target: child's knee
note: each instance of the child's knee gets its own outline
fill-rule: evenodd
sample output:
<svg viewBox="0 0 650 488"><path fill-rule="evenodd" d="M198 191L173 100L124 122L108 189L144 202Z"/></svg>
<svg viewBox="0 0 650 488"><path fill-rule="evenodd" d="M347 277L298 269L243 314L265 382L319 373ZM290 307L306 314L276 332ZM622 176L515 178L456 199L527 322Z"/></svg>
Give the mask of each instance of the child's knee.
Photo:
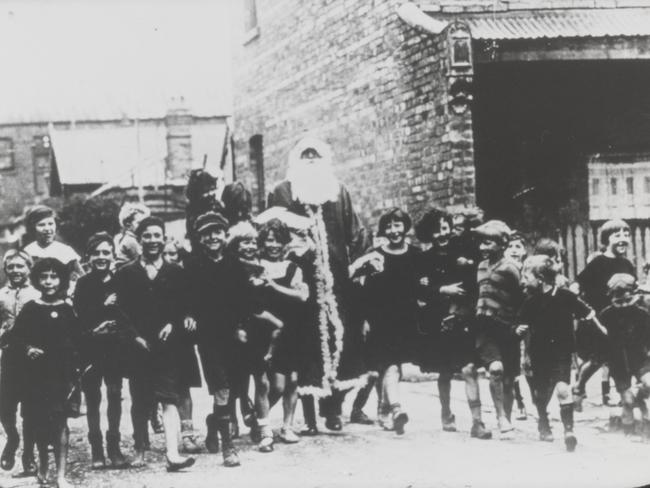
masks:
<svg viewBox="0 0 650 488"><path fill-rule="evenodd" d="M477 375L477 372L474 364L472 363L471 363L464 366L461 371L462 375L465 380L472 379L476 379Z"/></svg>
<svg viewBox="0 0 650 488"><path fill-rule="evenodd" d="M636 397L632 389L628 387L621 395L621 401L623 405L624 406L628 408L634 408L634 407L636 403Z"/></svg>
<svg viewBox="0 0 650 488"><path fill-rule="evenodd" d="M279 383L275 383L272 388L273 392L277 395L279 396L283 395L289 385L285 385L285 384L286 383L283 382Z"/></svg>
<svg viewBox="0 0 650 488"><path fill-rule="evenodd" d="M270 388L269 380L268 379L264 373L263 375L257 376L256 379L256 391L261 395L268 395Z"/></svg>
<svg viewBox="0 0 650 488"><path fill-rule="evenodd" d="M492 379L498 380L503 379L503 372L504 374L503 364L499 361L493 361L489 366L488 370L490 375Z"/></svg>
<svg viewBox="0 0 650 488"><path fill-rule="evenodd" d="M646 373L640 377L640 389L646 399L650 394L650 373Z"/></svg>
<svg viewBox="0 0 650 488"><path fill-rule="evenodd" d="M559 382L556 387L556 392L558 400L560 404L567 404L572 402L572 397L571 390L568 384L564 382Z"/></svg>

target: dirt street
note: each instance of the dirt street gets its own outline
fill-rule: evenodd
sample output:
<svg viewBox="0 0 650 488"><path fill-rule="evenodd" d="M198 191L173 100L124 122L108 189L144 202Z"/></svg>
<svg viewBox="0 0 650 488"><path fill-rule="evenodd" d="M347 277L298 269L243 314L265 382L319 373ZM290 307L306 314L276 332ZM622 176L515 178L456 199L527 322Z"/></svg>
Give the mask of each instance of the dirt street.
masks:
<svg viewBox="0 0 650 488"><path fill-rule="evenodd" d="M589 384L590 395L583 413L576 414L576 433L580 444L575 453L565 453L556 401L551 404L550 411L556 440L552 444L537 441L536 424L529 399L529 420L515 422L516 432L512 440L499 440L497 431L492 441L469 439L470 420L462 382L455 381L452 388L453 408L460 431L456 433L446 433L441 430L436 386L434 381L403 382L403 407L411 415L406 434L399 437L376 426L346 425L342 433L327 432L322 426L322 434L293 445L276 444L275 453L265 454L257 452L244 431L238 442L242 466L238 468L223 468L221 455L200 454L194 467L186 472L169 474L165 470L162 435L154 435L154 449L149 455L149 468L118 471L90 471L89 466L89 449L85 436L85 418L71 420L70 479L79 486L139 488L206 487L401 487L405 488L444 487L474 488L485 487L633 487L650 482L650 445L641 443L639 438L625 438L622 434L606 432L608 410L599 405L599 377ZM195 390L195 423L202 437L205 433L204 418L210 406L210 400L204 390ZM123 446L125 453L130 454L132 446L128 399L124 399ZM491 428L497 427L486 382L481 380L486 425ZM4 473L0 475L0 486L7 488L37 486L34 479L15 479ZM374 416L376 401L373 393L365 412ZM281 411L277 407L272 413L273 425L279 428ZM349 413L353 393L347 397L345 412Z"/></svg>

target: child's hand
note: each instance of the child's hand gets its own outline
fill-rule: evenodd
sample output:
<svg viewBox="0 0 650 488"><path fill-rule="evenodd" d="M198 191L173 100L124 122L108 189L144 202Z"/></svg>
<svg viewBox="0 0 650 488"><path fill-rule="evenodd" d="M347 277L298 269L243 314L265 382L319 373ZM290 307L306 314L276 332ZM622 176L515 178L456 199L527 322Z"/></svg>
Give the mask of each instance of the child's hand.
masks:
<svg viewBox="0 0 650 488"><path fill-rule="evenodd" d="M150 351L150 348L148 343L144 338L140 337L136 337L135 341L137 345L141 348L146 351Z"/></svg>
<svg viewBox="0 0 650 488"><path fill-rule="evenodd" d="M515 328L515 332L518 336L522 336L528 332L529 328L529 326L527 325L522 325L524 324L517 326L516 330Z"/></svg>
<svg viewBox="0 0 650 488"><path fill-rule="evenodd" d="M363 326L362 333L364 337L364 338L370 333L371 329L370 324L369 325L368 321L364 321Z"/></svg>
<svg viewBox="0 0 650 488"><path fill-rule="evenodd" d="M237 329L235 336L238 341L242 343L247 343L248 340L246 331L242 329Z"/></svg>
<svg viewBox="0 0 650 488"><path fill-rule="evenodd" d="M117 298L116 293L112 293L108 295L104 302L104 306L108 306L113 305L116 303Z"/></svg>
<svg viewBox="0 0 650 488"><path fill-rule="evenodd" d="M263 359L265 363L265 364L270 365L270 364L272 360L272 353L269 351L264 357Z"/></svg>
<svg viewBox="0 0 650 488"><path fill-rule="evenodd" d="M458 266L470 266L474 264L474 260L463 257L459 257L456 262Z"/></svg>
<svg viewBox="0 0 650 488"><path fill-rule="evenodd" d="M196 320L192 317L189 316L184 319L184 327L186 331L191 332L195 331L197 327Z"/></svg>
<svg viewBox="0 0 650 488"><path fill-rule="evenodd" d="M261 287L265 285L266 283L264 279L260 277L252 277L249 279L249 283L253 286L257 287Z"/></svg>
<svg viewBox="0 0 650 488"><path fill-rule="evenodd" d="M427 287L428 287L430 283L429 278L425 276L420 279L420 285Z"/></svg>
<svg viewBox="0 0 650 488"><path fill-rule="evenodd" d="M104 321L100 324L92 331L93 335L102 335L110 333L116 323L114 320L107 320L105 321Z"/></svg>
<svg viewBox="0 0 650 488"><path fill-rule="evenodd" d="M168 323L163 327L159 333L158 337L162 342L166 342L170 335L173 329L172 323Z"/></svg>
<svg viewBox="0 0 650 488"><path fill-rule="evenodd" d="M462 282L452 284L443 286L440 287L439 292L444 295L453 296L464 296L466 293L462 286Z"/></svg>
<svg viewBox="0 0 650 488"><path fill-rule="evenodd" d="M27 356L31 359L36 359L44 355L44 350L34 347L29 347L27 350Z"/></svg>

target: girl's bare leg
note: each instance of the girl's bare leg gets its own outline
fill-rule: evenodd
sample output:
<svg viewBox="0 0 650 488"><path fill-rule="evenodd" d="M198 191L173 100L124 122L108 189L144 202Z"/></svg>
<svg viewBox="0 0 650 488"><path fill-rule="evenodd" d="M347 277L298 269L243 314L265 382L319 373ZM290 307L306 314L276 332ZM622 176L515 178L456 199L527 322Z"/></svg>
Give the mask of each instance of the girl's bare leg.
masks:
<svg viewBox="0 0 650 488"><path fill-rule="evenodd" d="M163 421L167 455L167 459L172 463L180 463L186 460L180 456L178 449L180 426L180 418L176 405L165 403L163 406Z"/></svg>
<svg viewBox="0 0 650 488"><path fill-rule="evenodd" d="M54 452L55 456L57 484L59 488L67 488L72 486L65 478L69 441L69 430L67 424L67 420L64 419L60 425L57 428L54 444Z"/></svg>
<svg viewBox="0 0 650 488"><path fill-rule="evenodd" d="M289 430L293 428L294 416L298 398L297 389L298 382L297 379L297 372L292 372L287 376L285 376L285 385L283 397L283 411L284 415L283 420L284 423L283 428Z"/></svg>

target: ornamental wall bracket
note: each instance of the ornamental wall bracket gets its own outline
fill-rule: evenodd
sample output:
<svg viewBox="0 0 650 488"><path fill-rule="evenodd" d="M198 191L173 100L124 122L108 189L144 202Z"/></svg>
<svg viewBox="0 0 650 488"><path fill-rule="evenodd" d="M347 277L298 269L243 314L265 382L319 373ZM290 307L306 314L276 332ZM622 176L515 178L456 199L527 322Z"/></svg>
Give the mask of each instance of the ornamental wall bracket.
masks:
<svg viewBox="0 0 650 488"><path fill-rule="evenodd" d="M455 21L446 28L447 42L448 69L447 76L448 105L453 114L459 115L463 114L471 104L473 99L473 57L471 33L467 24L459 21Z"/></svg>

